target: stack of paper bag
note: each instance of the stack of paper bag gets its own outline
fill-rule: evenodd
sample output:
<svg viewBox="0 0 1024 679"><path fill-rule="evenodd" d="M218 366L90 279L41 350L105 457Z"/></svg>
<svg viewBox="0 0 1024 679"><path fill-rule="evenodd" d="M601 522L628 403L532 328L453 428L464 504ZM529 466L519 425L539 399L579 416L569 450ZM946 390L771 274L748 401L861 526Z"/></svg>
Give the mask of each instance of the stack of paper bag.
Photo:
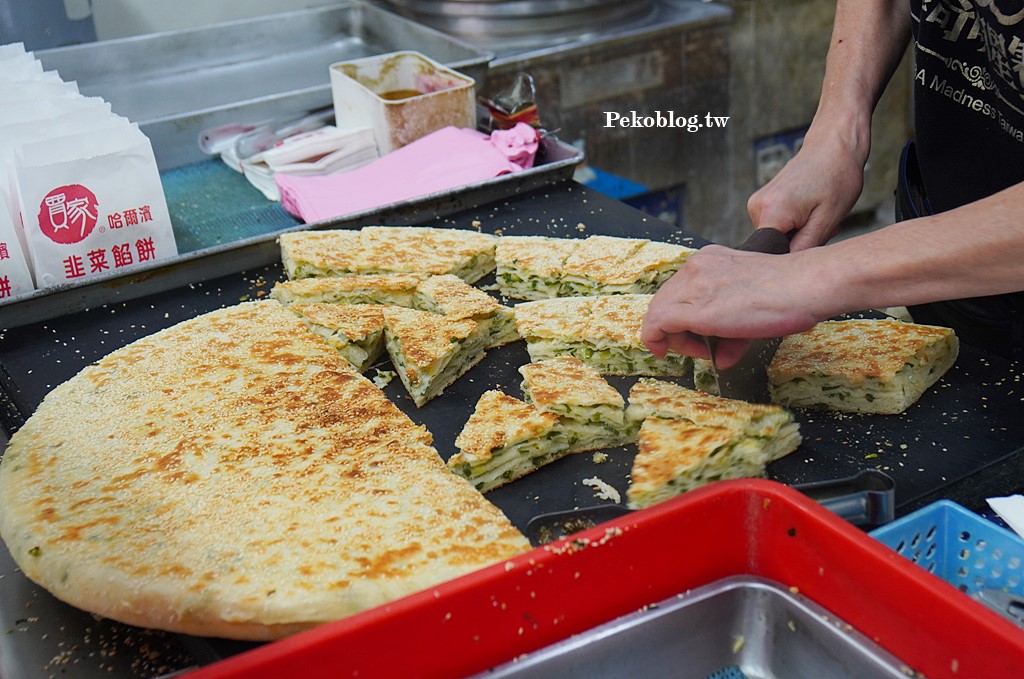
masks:
<svg viewBox="0 0 1024 679"><path fill-rule="evenodd" d="M0 300L38 288L77 283L82 280L177 254L171 222L150 141L135 124L111 112L110 105L99 98L81 96L75 83L64 83L55 72L44 72L41 64L19 44L0 46L0 87L7 105L0 108L0 203L5 207L0 212Z"/></svg>

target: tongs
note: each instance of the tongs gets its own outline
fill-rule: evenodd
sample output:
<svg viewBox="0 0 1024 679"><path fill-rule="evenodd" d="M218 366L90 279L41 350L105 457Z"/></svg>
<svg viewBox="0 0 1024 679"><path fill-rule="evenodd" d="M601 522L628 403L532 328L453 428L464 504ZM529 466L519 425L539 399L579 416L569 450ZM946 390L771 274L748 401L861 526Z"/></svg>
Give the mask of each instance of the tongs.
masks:
<svg viewBox="0 0 1024 679"><path fill-rule="evenodd" d="M851 477L794 485L790 486L857 527L873 528L892 521L895 515L895 483L892 478L883 472L873 469L862 471ZM525 534L533 546L545 544L627 514L634 511L616 503L595 506L540 514L530 519L526 526Z"/></svg>

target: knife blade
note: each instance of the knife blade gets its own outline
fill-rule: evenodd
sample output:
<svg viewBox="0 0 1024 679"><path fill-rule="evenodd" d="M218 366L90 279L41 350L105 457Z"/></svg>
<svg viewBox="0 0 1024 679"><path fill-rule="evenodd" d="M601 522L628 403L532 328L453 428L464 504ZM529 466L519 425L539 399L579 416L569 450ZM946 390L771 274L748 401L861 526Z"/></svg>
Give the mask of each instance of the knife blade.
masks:
<svg viewBox="0 0 1024 679"><path fill-rule="evenodd" d="M720 369L716 362L718 337L703 336L709 356L712 376L717 386L719 396L758 403L769 403L767 367L773 358L781 342L781 338L761 338L751 340L750 345L739 362L727 369ZM785 254L790 251L789 242L790 236L775 228L758 228L741 244L734 249L771 254Z"/></svg>

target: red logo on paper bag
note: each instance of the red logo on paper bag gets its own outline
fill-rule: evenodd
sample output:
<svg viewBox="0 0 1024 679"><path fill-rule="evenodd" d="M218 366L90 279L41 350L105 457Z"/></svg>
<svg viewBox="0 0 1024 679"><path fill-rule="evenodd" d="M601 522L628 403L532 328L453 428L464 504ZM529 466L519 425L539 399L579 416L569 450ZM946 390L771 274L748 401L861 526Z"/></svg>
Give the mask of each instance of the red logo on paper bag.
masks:
<svg viewBox="0 0 1024 679"><path fill-rule="evenodd" d="M55 243L64 244L74 244L82 241L90 235L98 221L98 202L94 193L82 185L75 184L56 188L46 195L40 205L38 221L42 233Z"/></svg>

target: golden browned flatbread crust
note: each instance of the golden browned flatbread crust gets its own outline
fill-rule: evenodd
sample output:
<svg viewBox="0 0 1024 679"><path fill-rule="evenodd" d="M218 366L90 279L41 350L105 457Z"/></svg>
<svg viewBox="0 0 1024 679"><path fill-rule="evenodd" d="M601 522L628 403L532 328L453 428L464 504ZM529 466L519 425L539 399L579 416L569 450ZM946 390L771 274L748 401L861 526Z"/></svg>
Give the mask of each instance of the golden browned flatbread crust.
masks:
<svg viewBox="0 0 1024 679"><path fill-rule="evenodd" d="M773 401L787 406L824 408L848 412L880 414L898 414L910 407L954 365L958 354L959 341L952 329L902 322L891 318L822 322L807 332L785 338L768 369L769 389Z"/></svg>
<svg viewBox="0 0 1024 679"><path fill-rule="evenodd" d="M286 273L290 279L353 274L402 273L456 274L471 283L493 270L496 236L462 229L406 226L389 227L369 226L357 231L345 230L299 231L282 234L279 240Z"/></svg>
<svg viewBox="0 0 1024 679"><path fill-rule="evenodd" d="M461 451L449 461L449 467L464 462L480 463L488 460L495 449L544 434L557 424L559 419L557 415L541 411L532 405L496 390L488 390L479 399L472 414L456 439L456 445Z"/></svg>
<svg viewBox="0 0 1024 679"><path fill-rule="evenodd" d="M829 374L840 375L852 384L862 383L866 379L891 380L904 366L908 358L952 335L953 331L949 328L902 322L894 319L861 319L840 321L826 321L805 332L785 337L769 368L774 382L814 374Z"/></svg>
<svg viewBox="0 0 1024 679"><path fill-rule="evenodd" d="M602 404L620 408L624 407L624 400L619 392L606 381L595 369L574 356L563 356L543 361L524 365L518 369L524 378L524 387L528 385L530 398L535 405L543 410L550 410L552 405L587 405Z"/></svg>
<svg viewBox="0 0 1024 679"><path fill-rule="evenodd" d="M97 614L131 624L191 634L262 640L274 638L369 608L527 550L527 540L469 484L447 471L424 428L416 425L281 304L269 300L219 310L185 322L119 349L53 390L12 439L0 466L0 532L22 572L63 600Z"/></svg>

